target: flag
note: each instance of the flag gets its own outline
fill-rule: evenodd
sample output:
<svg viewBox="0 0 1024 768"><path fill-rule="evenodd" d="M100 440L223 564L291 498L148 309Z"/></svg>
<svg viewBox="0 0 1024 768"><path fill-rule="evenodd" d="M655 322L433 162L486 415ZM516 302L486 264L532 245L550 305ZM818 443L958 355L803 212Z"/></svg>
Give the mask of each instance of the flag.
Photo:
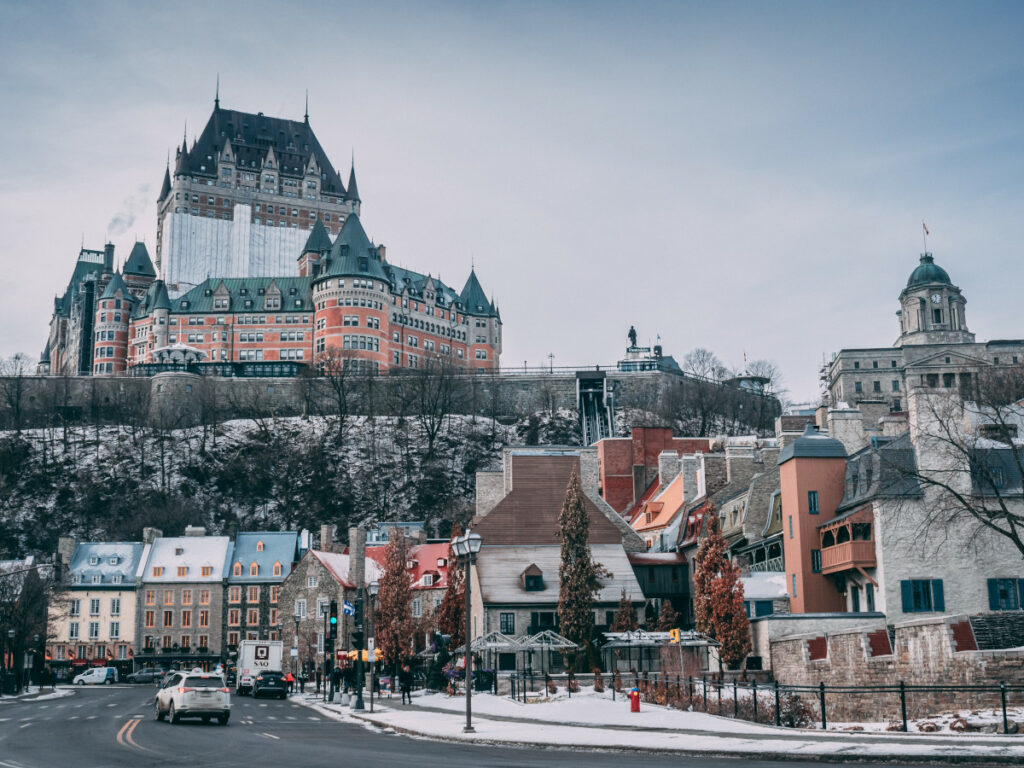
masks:
<svg viewBox="0 0 1024 768"><path fill-rule="evenodd" d="M354 605L347 601L343 601L343 614L351 616L355 613Z"/></svg>
<svg viewBox="0 0 1024 768"><path fill-rule="evenodd" d="M922 221L922 225L925 235L930 235L930 232L927 227L923 219Z"/></svg>

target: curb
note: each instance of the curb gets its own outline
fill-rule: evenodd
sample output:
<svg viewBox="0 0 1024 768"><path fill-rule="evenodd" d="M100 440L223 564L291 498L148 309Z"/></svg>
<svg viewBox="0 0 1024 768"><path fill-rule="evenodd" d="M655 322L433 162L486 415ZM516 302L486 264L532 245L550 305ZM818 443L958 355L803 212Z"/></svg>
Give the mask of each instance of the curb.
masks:
<svg viewBox="0 0 1024 768"><path fill-rule="evenodd" d="M419 731L405 727L379 722L369 717L350 713L351 718L367 723L381 730L387 729L399 734L432 740L465 745L483 745L563 751L580 751L673 756L695 758L723 758L744 759L756 756L759 760L786 762L845 763L895 763L906 764L996 766L1011 765L1020 766L1021 756L921 755L900 753L864 755L844 752L817 754L807 754L773 751L760 751L756 753L731 751L670 749L656 749L628 746L596 746L589 744L546 744L500 739L462 739Z"/></svg>

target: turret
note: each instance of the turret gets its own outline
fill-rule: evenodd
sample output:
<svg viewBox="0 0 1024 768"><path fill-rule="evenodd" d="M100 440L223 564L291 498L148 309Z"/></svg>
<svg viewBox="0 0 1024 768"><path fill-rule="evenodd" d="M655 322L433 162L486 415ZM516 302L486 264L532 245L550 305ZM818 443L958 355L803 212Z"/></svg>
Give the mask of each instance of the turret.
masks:
<svg viewBox="0 0 1024 768"><path fill-rule="evenodd" d="M119 272L115 272L97 303L94 328L93 375L115 375L124 373L127 366L127 355L130 318L135 301Z"/></svg>
<svg viewBox="0 0 1024 768"><path fill-rule="evenodd" d="M976 337L968 330L965 314L965 300L959 288L953 284L946 270L935 263L932 253L922 253L919 265L912 271L905 288L900 295L901 310L897 313L900 324L900 345L966 343L973 343Z"/></svg>
<svg viewBox="0 0 1024 768"><path fill-rule="evenodd" d="M136 241L122 269L125 283L130 292L137 298L141 298L156 278L156 272L144 243Z"/></svg>
<svg viewBox="0 0 1024 768"><path fill-rule="evenodd" d="M323 268L326 259L332 248L332 244L329 233L319 217L314 222L313 227L297 263L300 277L316 277Z"/></svg>
<svg viewBox="0 0 1024 768"><path fill-rule="evenodd" d="M349 180L345 196L345 200L351 204L353 212L358 216L361 211L361 201L358 190L354 168L354 159L350 171Z"/></svg>
<svg viewBox="0 0 1024 768"><path fill-rule="evenodd" d="M460 295L459 300L463 313L467 316L466 337L468 364L475 368L497 368L501 347L501 320L492 300L488 300L473 268L472 270Z"/></svg>

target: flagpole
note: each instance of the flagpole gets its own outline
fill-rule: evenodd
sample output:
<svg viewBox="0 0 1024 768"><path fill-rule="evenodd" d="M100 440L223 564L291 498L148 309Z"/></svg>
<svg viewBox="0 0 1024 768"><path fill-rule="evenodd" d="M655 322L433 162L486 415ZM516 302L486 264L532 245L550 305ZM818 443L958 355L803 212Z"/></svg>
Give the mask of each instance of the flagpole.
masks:
<svg viewBox="0 0 1024 768"><path fill-rule="evenodd" d="M927 239L928 231L924 220L922 220L922 227L923 231L922 238L923 236L924 253L926 254L928 253L927 244Z"/></svg>

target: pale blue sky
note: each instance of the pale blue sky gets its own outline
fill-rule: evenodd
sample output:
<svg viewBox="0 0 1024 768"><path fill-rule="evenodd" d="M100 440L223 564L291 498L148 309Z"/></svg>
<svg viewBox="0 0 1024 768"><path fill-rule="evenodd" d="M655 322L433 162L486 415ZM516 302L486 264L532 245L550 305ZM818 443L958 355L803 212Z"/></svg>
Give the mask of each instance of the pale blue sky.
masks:
<svg viewBox="0 0 1024 768"><path fill-rule="evenodd" d="M393 261L436 274L461 288L473 258L486 291L495 293L505 322L503 365L541 364L554 352L556 365L613 363L621 354L631 322L644 342L660 334L668 354L706 345L735 367L748 355L776 359L795 398L813 397L821 357L842 347L891 344L896 335L897 297L921 250L921 218L933 232L928 247L968 296L968 323L980 338L1024 338L1020 245L1024 229L1024 5L1017 3L263 3L4 3L0 10L0 271L8 288L0 305L0 357L22 350L36 356L43 345L54 293L63 292L84 233L86 247L100 248L115 218L135 220L109 233L123 259L136 235L154 246L155 202L168 149L180 141L185 120L191 137L208 119L218 71L223 106L301 119L305 89L309 88L311 122L330 157L345 171L354 149L365 225Z"/></svg>

